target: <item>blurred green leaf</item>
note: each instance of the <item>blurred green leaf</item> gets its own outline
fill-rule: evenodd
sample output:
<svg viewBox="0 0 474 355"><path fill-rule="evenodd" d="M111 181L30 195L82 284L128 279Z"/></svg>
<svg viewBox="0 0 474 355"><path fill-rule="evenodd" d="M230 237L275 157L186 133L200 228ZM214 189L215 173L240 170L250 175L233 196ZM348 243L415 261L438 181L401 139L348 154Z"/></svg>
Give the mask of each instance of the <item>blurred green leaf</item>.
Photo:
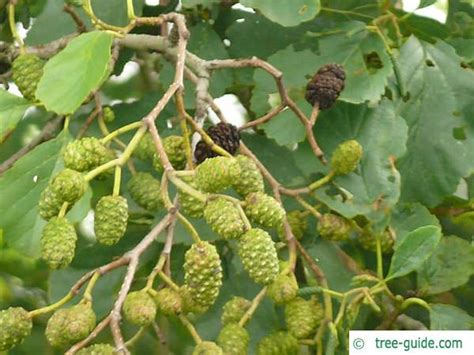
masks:
<svg viewBox="0 0 474 355"><path fill-rule="evenodd" d="M15 128L17 124L22 118L27 108L31 105L28 101L23 98L14 95L4 90L0 90L0 145L8 134Z"/></svg>
<svg viewBox="0 0 474 355"><path fill-rule="evenodd" d="M181 2L183 7L193 7L199 5L207 7L211 7L212 5L220 2L220 0L182 0L182 2Z"/></svg>
<svg viewBox="0 0 474 355"><path fill-rule="evenodd" d="M453 236L442 238L434 253L423 263L421 268L417 270L418 274L418 285L419 291L423 294L437 294L465 284L474 273L474 245L463 239Z"/></svg>
<svg viewBox="0 0 474 355"><path fill-rule="evenodd" d="M433 45L420 41L412 36L401 49L399 60L402 77L409 95L408 100L398 100L397 112L406 120L409 127L409 138L407 144L407 153L397 164L402 176L402 200L408 202L418 201L430 207L439 203L444 197L454 193L461 177L469 175L472 169L470 164L474 159L474 134L472 122L472 98L474 94L474 73L461 67L461 60L455 53L454 49L443 42Z"/></svg>
<svg viewBox="0 0 474 355"><path fill-rule="evenodd" d="M5 232L4 237L9 245L30 256L38 256L41 231L46 222L39 217L37 205L40 195L50 180L62 167L62 162L60 158L60 150L70 141L69 133L62 133L52 140L40 145L16 162L0 179L0 218L0 226Z"/></svg>
<svg viewBox="0 0 474 355"><path fill-rule="evenodd" d="M314 129L319 143L328 158L340 143L352 139L356 140L363 146L363 154L360 164L360 168L354 173L344 176L336 177L334 181L340 192L335 193L334 188L330 185L316 191L316 198L347 218L352 218L358 215L366 215L376 219L383 218L398 201L400 190L400 175L393 165L393 159L402 155L405 151L405 142L407 138L407 129L403 119L396 114L392 102L385 100L374 108L370 108L365 105L354 105L343 103L339 103L332 109L321 114Z"/></svg>
<svg viewBox="0 0 474 355"><path fill-rule="evenodd" d="M436 216L432 215L428 209L419 203L412 203L408 204L398 204L394 210L392 216L391 225L394 229L396 233L395 246L395 250L398 246L410 232L422 226L431 225L440 227L440 224Z"/></svg>
<svg viewBox="0 0 474 355"><path fill-rule="evenodd" d="M444 304L432 304L431 307L430 317L431 319L430 330L474 330L474 317L472 317L467 313L463 310L459 308L452 305Z"/></svg>
<svg viewBox="0 0 474 355"><path fill-rule="evenodd" d="M80 35L69 43L67 47L47 62L44 68L44 73L38 85L36 96L45 105L48 110L61 114L69 114L74 113L93 90L95 90L103 81L107 73L108 65L111 56L110 49L112 44L113 36L108 33L99 31L95 31Z"/></svg>
<svg viewBox="0 0 474 355"><path fill-rule="evenodd" d="M392 279L406 275L418 268L435 250L441 237L441 231L439 227L435 226L425 226L416 229L408 234L399 245L393 256L388 274L386 280Z"/></svg>
<svg viewBox="0 0 474 355"><path fill-rule="evenodd" d="M242 5L256 9L262 12L262 14L271 20L285 26L295 26L302 22L308 21L314 18L320 11L320 0L281 0L277 2L269 0L241 0Z"/></svg>
<svg viewBox="0 0 474 355"><path fill-rule="evenodd" d="M420 4L419 4L418 8L423 8L431 5L435 3L436 3L437 0L420 0Z"/></svg>

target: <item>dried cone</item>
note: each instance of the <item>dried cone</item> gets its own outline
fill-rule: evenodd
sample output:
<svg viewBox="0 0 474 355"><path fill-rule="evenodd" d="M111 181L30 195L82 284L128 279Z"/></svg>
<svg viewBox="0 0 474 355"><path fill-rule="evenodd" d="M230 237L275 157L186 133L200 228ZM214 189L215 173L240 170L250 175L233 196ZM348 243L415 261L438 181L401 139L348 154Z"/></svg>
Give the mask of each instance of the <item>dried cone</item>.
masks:
<svg viewBox="0 0 474 355"><path fill-rule="evenodd" d="M204 217L211 229L225 239L237 239L241 237L245 230L245 225L243 221L239 210L234 203L222 197L219 197L208 201L204 210Z"/></svg>
<svg viewBox="0 0 474 355"><path fill-rule="evenodd" d="M321 306L315 298L308 301L300 297L297 297L285 305L285 318L288 330L292 335L299 339L308 338L314 334L323 317L323 311Z"/></svg>
<svg viewBox="0 0 474 355"><path fill-rule="evenodd" d="M221 319L222 324L225 325L231 323L238 323L251 306L251 301L241 297L234 297L224 304Z"/></svg>
<svg viewBox="0 0 474 355"><path fill-rule="evenodd" d="M96 206L95 213L94 228L96 236L98 242L105 245L112 245L117 243L123 236L127 228L128 214L128 207L127 200L121 196L103 196L98 202Z"/></svg>
<svg viewBox="0 0 474 355"><path fill-rule="evenodd" d="M149 211L155 211L159 209L163 206L161 196L161 184L159 180L154 178L150 173L140 172L135 173L127 184L127 188L133 200L141 207Z"/></svg>
<svg viewBox="0 0 474 355"><path fill-rule="evenodd" d="M222 284L222 271L220 259L215 246L205 241L201 241L192 245L185 255L184 272L185 270L185 283L189 290L190 295L197 304L202 307L209 307L214 303L219 293L220 288Z"/></svg>
<svg viewBox="0 0 474 355"><path fill-rule="evenodd" d="M96 323L96 317L90 303L81 303L79 304L68 308L57 310L48 321L45 334L48 341L53 347L64 348L73 344L83 339L89 335L95 327Z"/></svg>
<svg viewBox="0 0 474 355"><path fill-rule="evenodd" d="M229 323L222 328L219 334L217 339L217 343L223 350L224 354L229 355L245 355L248 353L249 335L246 329L242 327L236 323Z"/></svg>
<svg viewBox="0 0 474 355"><path fill-rule="evenodd" d="M327 213L322 215L318 223L318 232L321 237L328 240L337 241L343 241L348 240L352 229L351 223L346 219L340 216L331 213Z"/></svg>
<svg viewBox="0 0 474 355"><path fill-rule="evenodd" d="M20 307L12 307L0 311L0 352L6 351L19 344L31 333L32 325L32 320L29 316L27 311Z"/></svg>
<svg viewBox="0 0 474 355"><path fill-rule="evenodd" d="M95 344L84 348L80 350L75 354L79 355L112 355L116 354L115 349L112 345L108 344Z"/></svg>
<svg viewBox="0 0 474 355"><path fill-rule="evenodd" d="M199 189L205 192L214 193L221 192L230 187L234 181L240 177L240 168L236 159L227 157L219 156L220 157L209 158L197 167L195 178L196 183Z"/></svg>
<svg viewBox="0 0 474 355"><path fill-rule="evenodd" d="M215 144L219 146L231 154L231 155L235 155L240 145L240 135L237 128L231 124L221 122L216 125L209 127L206 132ZM213 150L202 140L197 143L194 154L195 159L198 164L202 163L205 159L219 156Z"/></svg>
<svg viewBox="0 0 474 355"><path fill-rule="evenodd" d="M313 106L317 104L320 110L324 110L332 107L335 102L344 88L345 84L345 73L343 67L338 64L327 64L318 70L318 71L307 84L305 97L308 102Z"/></svg>
<svg viewBox="0 0 474 355"><path fill-rule="evenodd" d="M69 169L64 169L53 178L40 196L39 205L39 212L42 217L47 220L54 216L57 216L64 202L68 202L68 209L72 207L83 195L87 188L87 184L82 174L79 172Z"/></svg>
<svg viewBox="0 0 474 355"><path fill-rule="evenodd" d="M39 82L43 74L43 69L45 62L37 56L33 54L20 54L14 61L12 65L12 78L14 82L18 87L23 96L30 101L35 101L35 93Z"/></svg>
<svg viewBox="0 0 474 355"><path fill-rule="evenodd" d="M279 331L262 338L257 345L257 355L294 355L299 354L299 347L298 340L292 335L288 332L283 331Z"/></svg>
<svg viewBox="0 0 474 355"><path fill-rule="evenodd" d="M180 293L170 288L166 287L158 291L153 297L156 305L159 311L166 316L177 315L181 313L183 308L182 303L182 298Z"/></svg>
<svg viewBox="0 0 474 355"><path fill-rule="evenodd" d="M340 144L332 154L331 163L331 168L333 172L337 175L344 175L348 174L356 169L362 156L363 152L362 146L355 140L350 140L344 142Z"/></svg>
<svg viewBox="0 0 474 355"><path fill-rule="evenodd" d="M251 229L243 235L239 242L238 252L244 267L249 274L250 277L257 283L265 285L272 283L277 277L279 270L278 258L274 243L268 233L260 229Z"/></svg>
<svg viewBox="0 0 474 355"><path fill-rule="evenodd" d="M180 207L180 211L187 215L191 217L197 218L201 218L204 216L204 212L205 202L202 201L189 194L182 190L178 190L178 198ZM182 180L190 186L195 189L197 189L197 185L193 176L183 176Z"/></svg>
<svg viewBox="0 0 474 355"><path fill-rule="evenodd" d="M163 146L165 151L172 166L177 170L181 170L185 168L187 160L185 150L185 142L183 136L172 135L174 136L169 136L163 139ZM163 167L156 153L153 156L153 165L155 169L159 172L163 171Z"/></svg>
<svg viewBox="0 0 474 355"><path fill-rule="evenodd" d="M216 343L207 341L204 341L195 346L194 350L192 354L193 355L224 355L223 351L222 350Z"/></svg>
<svg viewBox="0 0 474 355"><path fill-rule="evenodd" d="M157 309L155 302L151 296L144 290L131 292L127 295L123 307L123 311L125 319L132 324L139 326L146 326L151 324L154 320L156 315Z"/></svg>
<svg viewBox="0 0 474 355"><path fill-rule="evenodd" d="M272 197L262 192L248 194L245 200L246 203L244 209L246 214L251 221L260 225L266 228L277 228L281 226L285 215L285 212L281 205Z"/></svg>
<svg viewBox="0 0 474 355"><path fill-rule="evenodd" d="M254 161L247 157L242 155L237 155L236 159L240 167L240 178L234 181L232 186L235 191L240 195L244 197L251 193L256 192L264 192L264 183L262 175L259 170Z"/></svg>
<svg viewBox="0 0 474 355"><path fill-rule="evenodd" d="M64 163L67 168L82 172L89 171L115 158L115 154L114 151L107 147L98 139L94 137L86 137L72 142L67 145L63 153L63 157Z"/></svg>
<svg viewBox="0 0 474 355"><path fill-rule="evenodd" d="M77 235L73 225L69 223L67 219L63 217L53 217L48 221L43 230L41 238L41 251L42 259L45 260L49 267L53 269L58 269L67 267L74 258L77 238Z"/></svg>

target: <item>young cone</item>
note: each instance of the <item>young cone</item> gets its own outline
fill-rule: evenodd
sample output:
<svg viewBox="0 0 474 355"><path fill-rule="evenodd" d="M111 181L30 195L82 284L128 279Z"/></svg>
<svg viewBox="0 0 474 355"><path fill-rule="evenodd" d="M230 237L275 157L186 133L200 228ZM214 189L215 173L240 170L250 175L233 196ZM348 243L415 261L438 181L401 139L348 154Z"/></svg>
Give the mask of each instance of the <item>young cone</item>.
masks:
<svg viewBox="0 0 474 355"><path fill-rule="evenodd" d="M145 326L149 325L153 322L156 315L157 309L155 302L145 289L140 291L135 291L128 294L125 300L123 307L123 311L125 319L132 324L139 326Z"/></svg>
<svg viewBox="0 0 474 355"><path fill-rule="evenodd" d="M37 56L33 54L20 54L14 61L12 65L12 79L24 97L30 101L35 101L35 93L39 82L43 74L43 69L45 62Z"/></svg>
<svg viewBox="0 0 474 355"><path fill-rule="evenodd" d="M198 199L182 190L178 190L178 198L180 207L180 211L187 215L191 217L198 218L203 218L204 212L205 202ZM193 176L183 176L182 180L190 186L195 189L197 189L197 185Z"/></svg>
<svg viewBox="0 0 474 355"><path fill-rule="evenodd" d="M161 185L159 180L154 178L150 173L140 172L135 173L127 184L127 188L133 200L141 207L149 211L155 211L163 206L161 196L161 191L160 189Z"/></svg>
<svg viewBox="0 0 474 355"><path fill-rule="evenodd" d="M112 345L108 344L95 344L90 346L89 346L82 349L77 352L76 355L115 355L115 349Z"/></svg>
<svg viewBox="0 0 474 355"><path fill-rule="evenodd" d="M245 226L238 208L234 204L234 203L222 197L219 197L208 201L204 210L204 217L211 229L225 239L239 239L245 230Z"/></svg>
<svg viewBox="0 0 474 355"><path fill-rule="evenodd" d="M362 156L363 152L362 146L355 140L350 140L344 142L340 144L332 154L331 163L331 168L333 172L337 175L346 175L355 170L357 167Z"/></svg>
<svg viewBox="0 0 474 355"><path fill-rule="evenodd" d="M158 309L161 313L167 316L176 315L181 314L183 306L182 305L182 298L180 294L176 291L167 287L160 290L155 294L153 298Z"/></svg>
<svg viewBox="0 0 474 355"><path fill-rule="evenodd" d="M267 296L271 299L277 304L283 304L288 302L292 300L297 296L298 290L298 286L296 278L294 274L290 273L291 274L279 274L273 283L269 284L267 290Z"/></svg>
<svg viewBox="0 0 474 355"><path fill-rule="evenodd" d="M199 189L205 192L216 193L224 191L231 186L233 182L239 178L240 174L240 168L235 158L219 156L217 157L207 159L197 167L195 178L196 183Z"/></svg>
<svg viewBox="0 0 474 355"><path fill-rule="evenodd" d="M247 157L242 155L238 155L236 159L240 167L241 172L240 174L240 178L234 181L232 186L235 191L240 195L244 197L251 193L256 192L264 192L264 183L263 178L258 168L255 163L251 159Z"/></svg>
<svg viewBox="0 0 474 355"><path fill-rule="evenodd" d="M224 326L221 330L218 336L217 343L222 349L225 355L245 355L248 353L249 335L246 329L242 327L236 323L231 323Z"/></svg>
<svg viewBox="0 0 474 355"><path fill-rule="evenodd" d="M52 315L47 324L45 335L48 341L53 347L64 348L73 344L83 339L89 335L95 327L96 323L96 316L90 304L88 303L81 303L71 307L58 310Z"/></svg>
<svg viewBox="0 0 474 355"><path fill-rule="evenodd" d="M121 196L103 196L96 205L95 213L94 228L96 236L98 242L105 245L112 245L117 243L124 235L127 227L128 215L128 207L127 200Z"/></svg>
<svg viewBox="0 0 474 355"><path fill-rule="evenodd" d="M251 278L257 283L265 285L272 283L277 277L279 269L278 258L274 243L268 233L260 229L251 229L245 233L239 241L238 250L242 263Z"/></svg>
<svg viewBox="0 0 474 355"><path fill-rule="evenodd" d="M89 171L115 158L115 153L110 149L104 146L100 140L94 137L86 137L72 142L67 145L63 153L63 157L64 163L67 168L82 172Z"/></svg>
<svg viewBox="0 0 474 355"><path fill-rule="evenodd" d="M194 350L192 354L193 355L224 355L223 351L222 350L216 343L207 341L204 341L195 346Z"/></svg>
<svg viewBox="0 0 474 355"><path fill-rule="evenodd" d="M53 269L58 269L67 267L74 258L77 238L77 235L73 225L69 223L67 219L63 217L53 217L48 221L43 230L41 238L41 251L42 259L45 260L49 267Z"/></svg>
<svg viewBox="0 0 474 355"><path fill-rule="evenodd" d="M257 345L257 355L294 355L299 354L299 347L298 340L292 335L288 332L283 331L279 331L262 338Z"/></svg>
<svg viewBox="0 0 474 355"><path fill-rule="evenodd" d="M300 297L297 297L285 305L285 318L288 330L294 337L301 339L310 337L314 334L323 317L323 311L321 306L317 300L313 299L308 301Z"/></svg>
<svg viewBox="0 0 474 355"><path fill-rule="evenodd" d="M185 283L193 300L200 306L205 307L211 306L215 301L219 293L220 288L222 284L222 273L221 262L215 246L205 241L201 241L192 245L185 255L184 272L185 270Z"/></svg>
<svg viewBox="0 0 474 355"><path fill-rule="evenodd" d="M223 310L221 318L221 323L224 325L231 323L238 323L250 307L252 302L242 297L235 297L235 295L232 299L225 303L222 309Z"/></svg>
<svg viewBox="0 0 474 355"><path fill-rule="evenodd" d="M350 232L352 231L352 227L349 221L342 217L331 213L327 213L322 215L318 223L317 229L320 236L325 239L335 241L340 241L349 240Z"/></svg>
<svg viewBox="0 0 474 355"><path fill-rule="evenodd" d="M185 168L187 160L185 152L184 140L185 139L181 136L172 135L174 136L169 136L163 139L163 143L164 149L172 166L177 170L181 170ZM156 153L155 153L153 157L153 165L155 169L159 172L163 171L163 167Z"/></svg>
<svg viewBox="0 0 474 355"><path fill-rule="evenodd" d="M281 205L272 197L262 192L248 194L245 200L245 205L244 209L246 214L251 221L260 225L266 228L278 228L282 224L285 212Z"/></svg>
<svg viewBox="0 0 474 355"><path fill-rule="evenodd" d="M32 325L32 321L26 310L20 307L12 307L0 311L0 352L6 351L19 344L31 333Z"/></svg>

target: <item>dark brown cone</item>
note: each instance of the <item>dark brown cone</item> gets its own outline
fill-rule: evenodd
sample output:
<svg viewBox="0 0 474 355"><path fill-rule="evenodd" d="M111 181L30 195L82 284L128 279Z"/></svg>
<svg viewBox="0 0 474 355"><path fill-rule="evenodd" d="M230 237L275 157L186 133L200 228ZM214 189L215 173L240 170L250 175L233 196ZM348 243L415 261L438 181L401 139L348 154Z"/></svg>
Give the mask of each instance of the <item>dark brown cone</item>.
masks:
<svg viewBox="0 0 474 355"><path fill-rule="evenodd" d="M344 88L345 84L345 73L343 67L338 64L327 64L319 69L307 85L305 97L308 102L313 106L318 103L319 109L323 110L331 107L337 99Z"/></svg>
<svg viewBox="0 0 474 355"><path fill-rule="evenodd" d="M218 145L231 154L235 155L239 147L240 143L240 135L237 129L234 125L221 122L216 125L212 126L207 129L207 133L213 141L214 143ZM195 159L198 164L202 163L205 159L219 155L213 151L203 140L202 140L197 143L194 154Z"/></svg>

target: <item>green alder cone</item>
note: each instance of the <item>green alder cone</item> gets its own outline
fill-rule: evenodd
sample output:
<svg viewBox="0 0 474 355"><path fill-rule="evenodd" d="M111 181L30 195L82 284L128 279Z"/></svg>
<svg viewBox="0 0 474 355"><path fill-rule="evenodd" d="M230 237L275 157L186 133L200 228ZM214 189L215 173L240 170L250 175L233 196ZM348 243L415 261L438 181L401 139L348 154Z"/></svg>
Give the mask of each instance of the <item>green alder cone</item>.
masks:
<svg viewBox="0 0 474 355"><path fill-rule="evenodd" d="M356 169L362 156L363 152L362 146L355 140L350 140L344 142L340 144L332 154L331 163L331 168L333 172L337 175L344 175L348 174Z"/></svg>
<svg viewBox="0 0 474 355"><path fill-rule="evenodd" d="M245 270L248 272L253 281L259 284L267 285L273 282L277 277L279 270L279 265L277 253L274 243L268 233L260 229L251 229L245 233L239 241L238 252Z"/></svg>
<svg viewBox="0 0 474 355"><path fill-rule="evenodd" d="M204 341L195 346L194 350L192 354L193 355L224 355L223 351L216 343L207 341Z"/></svg>
<svg viewBox="0 0 474 355"><path fill-rule="evenodd" d="M251 306L251 301L248 300L242 297L238 297L234 296L233 298L224 304L221 319L221 323L224 325L231 323L238 323Z"/></svg>
<svg viewBox="0 0 474 355"><path fill-rule="evenodd" d="M115 113L111 107L109 106L104 106L102 109L103 116L103 120L107 123L111 123L111 122L115 121Z"/></svg>
<svg viewBox="0 0 474 355"><path fill-rule="evenodd" d="M159 311L166 316L179 315L182 311L183 307L182 303L182 298L180 293L170 288L166 287L158 291L153 297L158 310Z"/></svg>
<svg viewBox="0 0 474 355"><path fill-rule="evenodd" d="M127 200L121 196L104 196L97 203L95 211L94 228L96 236L98 242L105 245L115 245L123 236L127 228L128 216L128 207Z"/></svg>
<svg viewBox="0 0 474 355"><path fill-rule="evenodd" d="M231 186L233 182L240 178L240 167L236 159L234 158L219 156L220 157L208 158L196 168L196 173L195 180L199 189L205 192L214 193L222 192Z"/></svg>
<svg viewBox="0 0 474 355"><path fill-rule="evenodd" d="M14 82L18 87L23 96L30 101L35 101L35 93L39 82L43 74L43 69L45 62L37 56L33 54L20 54L14 61L12 65L12 78Z"/></svg>
<svg viewBox="0 0 474 355"><path fill-rule="evenodd" d="M253 192L264 192L264 183L262 175L254 161L247 157L242 155L237 155L236 159L240 167L240 178L234 181L232 186L235 191L240 195L244 197Z"/></svg>
<svg viewBox="0 0 474 355"><path fill-rule="evenodd" d="M352 225L348 220L343 217L331 213L327 213L322 215L318 222L317 228L319 235L323 238L327 240L338 241L345 241L349 239L352 229Z"/></svg>
<svg viewBox="0 0 474 355"><path fill-rule="evenodd" d="M281 205L272 197L262 192L258 192L247 195L244 208L246 214L251 221L260 225L266 228L279 228L283 222L285 212Z"/></svg>
<svg viewBox="0 0 474 355"><path fill-rule="evenodd" d="M54 216L57 216L64 202L69 202L68 210L83 196L87 187L87 183L81 173L70 169L64 169L53 178L40 196L39 205L39 212L42 217L47 220Z"/></svg>
<svg viewBox="0 0 474 355"><path fill-rule="evenodd" d="M279 331L271 334L267 336L262 338L257 345L257 355L294 355L299 354L299 347L298 340L294 336L287 332L283 331Z"/></svg>
<svg viewBox="0 0 474 355"><path fill-rule="evenodd" d="M115 349L112 345L108 344L96 344L89 346L80 350L75 354L79 355L114 355L115 353Z"/></svg>
<svg viewBox="0 0 474 355"><path fill-rule="evenodd" d="M141 207L149 211L155 211L161 208L163 205L161 197L161 185L159 180L154 178L150 173L138 172L132 176L127 185L127 188L133 200Z"/></svg>
<svg viewBox="0 0 474 355"><path fill-rule="evenodd" d="M226 240L231 239L239 239L245 231L245 224L242 218L239 210L234 203L222 197L219 197L208 201L204 210L204 217L207 223L211 228L214 231Z"/></svg>
<svg viewBox="0 0 474 355"><path fill-rule="evenodd" d="M177 170L182 170L185 168L187 160L185 150L185 139L181 136L173 135L167 137L163 139L163 146L165 151L172 166ZM153 155L153 165L155 169L159 172L163 172L163 167L156 152Z"/></svg>
<svg viewBox="0 0 474 355"><path fill-rule="evenodd" d="M369 251L376 252L376 237L373 233L365 232L359 235L357 239L360 245L365 249ZM380 234L381 246L382 253L389 253L393 252L393 248L394 242L393 238L391 236L390 232L386 231L384 233Z"/></svg>
<svg viewBox="0 0 474 355"><path fill-rule="evenodd" d="M125 319L132 324L139 326L146 326L151 324L154 320L156 315L157 309L155 302L151 296L144 290L131 292L127 295L123 307L123 311Z"/></svg>
<svg viewBox="0 0 474 355"><path fill-rule="evenodd" d="M87 337L93 330L96 324L96 316L92 308L90 303L80 303L80 304L67 308L57 310L48 321L45 334L48 341L53 347L60 348L65 348Z"/></svg>
<svg viewBox="0 0 474 355"><path fill-rule="evenodd" d="M294 274L290 273L291 274L282 274L278 275L274 282L268 285L267 292L267 296L271 299L277 304L283 304L288 302L292 300L297 296L298 290L298 286L296 278Z"/></svg>
<svg viewBox="0 0 474 355"><path fill-rule="evenodd" d="M224 326L221 330L219 334L217 339L217 343L223 350L224 354L229 355L245 355L248 353L249 337L247 330L236 323L231 323Z"/></svg>
<svg viewBox="0 0 474 355"><path fill-rule="evenodd" d="M66 167L80 172L86 172L91 170L116 158L114 151L107 147L98 139L94 137L86 137L72 142L67 145L63 153L63 159Z"/></svg>
<svg viewBox="0 0 474 355"><path fill-rule="evenodd" d="M306 300L300 297L299 296L285 305L285 318L288 330L292 335L299 339L307 338L313 335L316 331L323 317L323 311L321 306L316 299Z"/></svg>
<svg viewBox="0 0 474 355"><path fill-rule="evenodd" d="M187 193L181 190L178 190L178 197L180 209L184 214L194 218L202 218L204 215L204 208L206 204L202 201ZM190 186L195 189L198 189L197 185L193 176L183 176L181 179Z"/></svg>
<svg viewBox="0 0 474 355"><path fill-rule="evenodd" d="M195 290L191 288L187 285L183 285L178 292L181 297L182 303L182 309L183 313L204 314L210 306L203 306L198 303L195 299L193 295L195 294Z"/></svg>
<svg viewBox="0 0 474 355"><path fill-rule="evenodd" d="M308 218L306 212L295 210L287 213L287 219L293 234L297 240L301 240L304 234L308 228ZM287 239L286 238L283 226L283 224L281 224L278 229L279 236L283 240Z"/></svg>
<svg viewBox="0 0 474 355"><path fill-rule="evenodd" d="M203 307L209 307L214 303L219 293L222 282L222 271L221 262L215 246L205 241L201 241L192 245L185 255L184 272L185 270L185 283L188 287L192 298L197 304Z"/></svg>
<svg viewBox="0 0 474 355"><path fill-rule="evenodd" d="M20 307L12 307L0 311L0 351L6 351L19 344L31 333L32 325L32 320L29 316L27 311Z"/></svg>
<svg viewBox="0 0 474 355"><path fill-rule="evenodd" d="M63 217L53 217L48 221L43 230L41 238L41 255L51 269L59 269L67 267L71 263L74 258L77 238L77 234L73 225L69 223L67 219Z"/></svg>
<svg viewBox="0 0 474 355"><path fill-rule="evenodd" d="M146 161L151 161L153 158L156 151L156 149L152 138L150 133L148 131L141 139L133 153L133 155L141 160Z"/></svg>

